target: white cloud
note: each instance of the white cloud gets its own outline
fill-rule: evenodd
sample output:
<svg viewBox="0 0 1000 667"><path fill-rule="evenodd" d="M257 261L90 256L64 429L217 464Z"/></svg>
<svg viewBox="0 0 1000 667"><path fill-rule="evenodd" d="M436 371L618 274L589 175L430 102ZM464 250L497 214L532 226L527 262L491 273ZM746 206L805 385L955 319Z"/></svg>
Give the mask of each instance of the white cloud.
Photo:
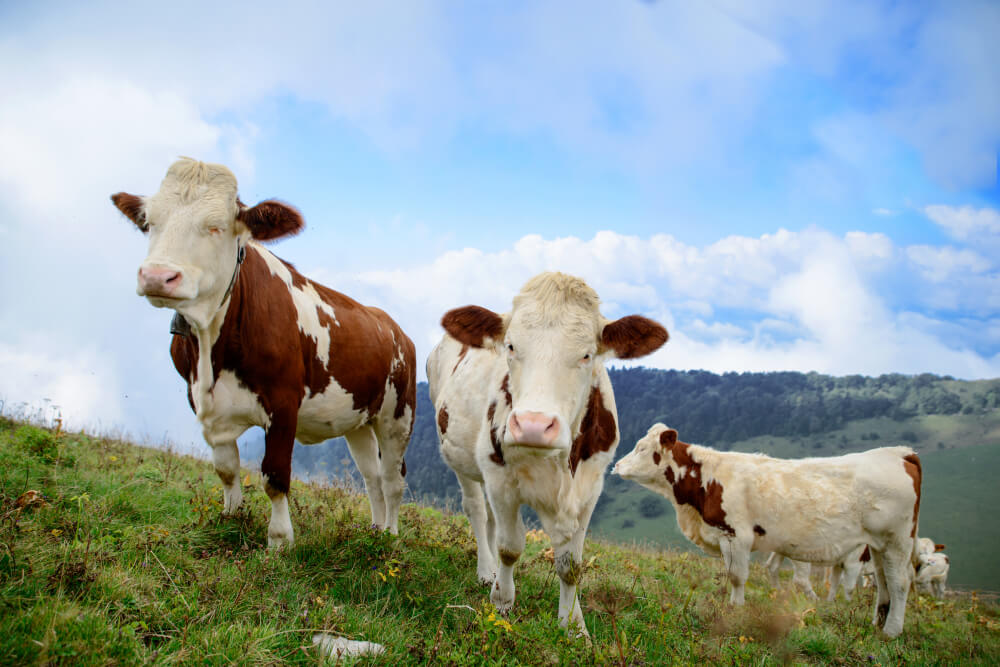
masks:
<svg viewBox="0 0 1000 667"><path fill-rule="evenodd" d="M943 205L929 205L923 209L925 214L955 239L968 242L986 242L992 245L1000 243L1000 211L990 208L977 209L970 206L955 207Z"/></svg>
<svg viewBox="0 0 1000 667"><path fill-rule="evenodd" d="M942 283L956 274L980 274L989 270L993 264L979 254L971 250L965 249L960 250L952 247L937 247L925 245L915 245L907 248L907 256L918 268L924 278L933 283Z"/></svg>

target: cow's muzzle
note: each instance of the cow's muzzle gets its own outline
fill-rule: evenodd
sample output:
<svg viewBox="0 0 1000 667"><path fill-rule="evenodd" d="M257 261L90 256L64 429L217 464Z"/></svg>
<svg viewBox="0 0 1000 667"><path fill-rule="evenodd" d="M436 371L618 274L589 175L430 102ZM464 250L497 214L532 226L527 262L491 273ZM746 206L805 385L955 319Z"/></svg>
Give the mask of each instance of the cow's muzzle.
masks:
<svg viewBox="0 0 1000 667"><path fill-rule="evenodd" d="M515 445L542 447L548 448L553 447L560 432L560 426L558 418L543 413L527 411L513 411L508 420L508 433L511 439L511 443Z"/></svg>
<svg viewBox="0 0 1000 667"><path fill-rule="evenodd" d="M180 271L160 266L144 266L138 270L138 284L137 291L140 296L167 298L178 298L177 292L183 281L183 275Z"/></svg>

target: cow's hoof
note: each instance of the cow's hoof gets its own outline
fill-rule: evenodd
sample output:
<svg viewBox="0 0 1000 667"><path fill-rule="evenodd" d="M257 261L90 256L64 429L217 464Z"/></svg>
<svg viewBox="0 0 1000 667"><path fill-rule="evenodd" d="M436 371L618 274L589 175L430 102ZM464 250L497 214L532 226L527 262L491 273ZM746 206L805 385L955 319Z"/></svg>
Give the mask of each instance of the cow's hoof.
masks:
<svg viewBox="0 0 1000 667"><path fill-rule="evenodd" d="M281 550L290 549L293 544L293 540L294 539L282 536L272 536L268 535L268 549L275 550Z"/></svg>
<svg viewBox="0 0 1000 667"><path fill-rule="evenodd" d="M509 598L501 594L499 587L494 584L491 594L491 600L498 612L504 615L508 614L514 605L514 596L511 594Z"/></svg>

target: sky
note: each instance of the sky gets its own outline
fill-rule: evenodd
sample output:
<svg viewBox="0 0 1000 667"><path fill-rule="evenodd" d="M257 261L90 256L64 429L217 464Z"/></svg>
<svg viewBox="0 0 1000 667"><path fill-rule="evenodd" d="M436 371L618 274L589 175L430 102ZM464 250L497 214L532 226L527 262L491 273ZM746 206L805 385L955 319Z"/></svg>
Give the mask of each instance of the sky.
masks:
<svg viewBox="0 0 1000 667"><path fill-rule="evenodd" d="M652 367L727 372L790 370L835 374L934 373L969 379L1000 377L1000 41L1000 5L995 2L760 1L660 2L181 2L0 3L0 354L0 400L4 411L63 418L71 426L116 432L150 443L197 447L201 436L168 353L170 311L156 309L135 294L135 273L146 254L146 240L108 201L114 191L153 194L171 162L181 155L226 164L236 174L245 203L276 196L303 211L306 231L270 248L308 276L392 315L416 343L419 365L442 334L439 317L451 307L474 303L503 312L526 279L546 269L583 277L601 295L605 317L641 313L668 326L671 342L639 363Z"/></svg>

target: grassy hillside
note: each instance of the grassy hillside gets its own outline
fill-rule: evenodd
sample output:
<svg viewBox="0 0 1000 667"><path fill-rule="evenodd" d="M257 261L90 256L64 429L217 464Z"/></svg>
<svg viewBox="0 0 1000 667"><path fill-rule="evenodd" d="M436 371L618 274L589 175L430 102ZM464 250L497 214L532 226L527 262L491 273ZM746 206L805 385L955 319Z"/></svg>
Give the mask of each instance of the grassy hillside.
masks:
<svg viewBox="0 0 1000 667"><path fill-rule="evenodd" d="M920 453L924 476L920 517L920 533L946 545L951 562L948 585L961 588L1000 591L1000 572L997 568L997 554L1000 549L1000 524L990 518L995 507L1000 506L1000 489L995 480L996 471L1000 470L1000 443L949 450L924 451ZM608 477L609 491L592 523L591 533L606 539L627 543L643 543L688 550L695 549L678 530L673 508L665 499L630 482L613 477ZM782 445L789 448L786 455L795 453L787 441L772 449L782 453ZM763 448L741 447L742 451L759 451Z"/></svg>
<svg viewBox="0 0 1000 667"><path fill-rule="evenodd" d="M1000 607L974 596L911 600L902 638L883 641L870 627L870 591L852 603L814 604L786 590L769 592L760 568L753 569L746 608L732 610L724 604L720 562L688 553L622 547L593 541L587 543L581 598L593 641L570 640L556 627L557 586L544 535L533 533L517 572L518 599L509 618L498 618L491 610L486 589L476 582L472 537L464 518L412 504L404 506L398 538L370 530L366 500L346 490L293 483L292 517L298 538L294 549L276 553L265 550L268 503L254 474L245 472L246 511L231 520L219 517L221 490L209 463L104 438L54 432L0 418L0 664L314 663L327 661L310 642L315 631L384 643L387 654L361 663L398 664L755 664L792 661L805 664L862 663L1000 663Z"/></svg>

